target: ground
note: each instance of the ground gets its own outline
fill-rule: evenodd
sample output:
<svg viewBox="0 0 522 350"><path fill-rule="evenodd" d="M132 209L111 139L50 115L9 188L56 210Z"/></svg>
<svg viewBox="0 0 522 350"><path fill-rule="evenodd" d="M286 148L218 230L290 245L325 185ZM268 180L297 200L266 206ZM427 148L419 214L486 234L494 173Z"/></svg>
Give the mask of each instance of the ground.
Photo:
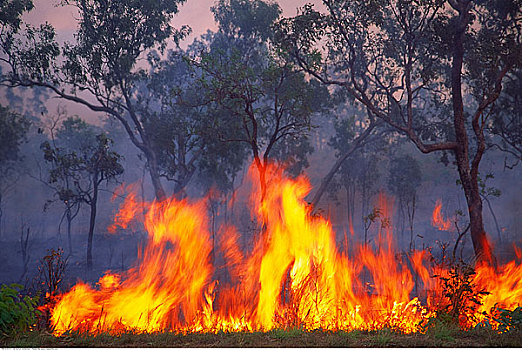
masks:
<svg viewBox="0 0 522 350"><path fill-rule="evenodd" d="M490 330L478 329L463 331L440 326L438 329L430 330L425 334L417 334L403 335L386 329L378 331L366 332L362 331L342 332L313 331L309 332L298 330L275 330L268 332L238 333L220 333L216 334L202 333L184 335L171 333L149 334L123 334L119 336L115 336L104 334L96 336L73 334L56 337L48 333L36 332L29 332L14 337L0 338L0 346L5 347L522 347L522 331L499 334Z"/></svg>

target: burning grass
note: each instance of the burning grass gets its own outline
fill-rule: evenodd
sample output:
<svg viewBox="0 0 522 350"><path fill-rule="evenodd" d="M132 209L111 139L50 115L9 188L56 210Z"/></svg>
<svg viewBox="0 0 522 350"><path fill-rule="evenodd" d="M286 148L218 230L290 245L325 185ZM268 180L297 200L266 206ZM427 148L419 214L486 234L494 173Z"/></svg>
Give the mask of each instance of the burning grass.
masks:
<svg viewBox="0 0 522 350"><path fill-rule="evenodd" d="M219 346L249 346L237 340L242 337L260 346L256 336L277 340L275 346L299 346L300 339L320 339L316 346L333 346L328 341L338 341L340 346L351 346L349 340L361 333L377 342L373 346L395 345L392 339L433 339L448 343L462 329L487 329L492 332L511 331L512 325L501 330L500 309L511 310L522 304L522 266L514 261L495 269L488 265L466 266L458 270L430 263L427 252L421 251L400 255L395 248L390 225L380 225L374 246L353 244L348 252L340 252L336 245L334 233L328 220L319 216L312 216L304 198L310 190L309 182L303 177L291 179L284 176L282 169L274 166L269 169L269 185L261 202L259 189L253 191L251 198L252 216L260 224L261 232L251 251L245 252L239 248L236 227L221 226L219 248L220 264L212 264L210 258L212 250L205 200L195 201L169 199L161 203L148 203L144 226L149 235L148 243L141 249L135 267L121 274L107 272L94 287L81 282L49 304L53 334L62 340L77 334L71 339L105 339L109 333L115 341L122 338L147 339L149 333L160 333L153 337L175 339L211 339ZM116 226L126 227L141 207L131 195L116 218ZM379 206L384 216L391 217L390 203L381 195ZM431 292L421 298L414 295L415 285ZM448 316L452 322L438 322ZM237 342L233 344L220 343L221 340ZM439 329L440 336L429 335ZM250 171L256 185L255 171Z"/></svg>

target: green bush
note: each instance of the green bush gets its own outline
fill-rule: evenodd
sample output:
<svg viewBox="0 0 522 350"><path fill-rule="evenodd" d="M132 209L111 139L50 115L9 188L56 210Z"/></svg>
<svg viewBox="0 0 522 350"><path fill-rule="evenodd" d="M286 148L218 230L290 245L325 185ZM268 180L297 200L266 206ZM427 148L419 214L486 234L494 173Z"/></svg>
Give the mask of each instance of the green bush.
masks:
<svg viewBox="0 0 522 350"><path fill-rule="evenodd" d="M0 334L7 336L19 333L27 330L36 323L38 310L36 310L38 299L38 297L20 296L20 290L24 287L18 284L5 285L3 284L0 288Z"/></svg>

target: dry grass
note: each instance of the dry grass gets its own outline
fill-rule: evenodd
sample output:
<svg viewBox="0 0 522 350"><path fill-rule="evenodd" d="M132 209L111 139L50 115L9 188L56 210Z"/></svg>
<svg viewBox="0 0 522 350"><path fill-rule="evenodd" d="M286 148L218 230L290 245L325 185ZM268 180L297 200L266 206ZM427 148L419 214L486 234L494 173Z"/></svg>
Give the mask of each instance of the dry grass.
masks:
<svg viewBox="0 0 522 350"><path fill-rule="evenodd" d="M426 334L413 334L407 335L396 333L387 329L371 332L356 331L350 332L330 332L316 331L308 332L295 330L274 330L269 332L237 333L220 333L216 334L198 333L184 335L171 333L147 334L137 334L127 333L117 336L103 334L95 336L83 334L69 334L59 337L55 337L49 333L33 332L25 333L13 338L6 338L0 339L0 346L5 347L522 347L522 331L500 334L483 329L478 329L465 332L455 329L439 329L431 330Z"/></svg>

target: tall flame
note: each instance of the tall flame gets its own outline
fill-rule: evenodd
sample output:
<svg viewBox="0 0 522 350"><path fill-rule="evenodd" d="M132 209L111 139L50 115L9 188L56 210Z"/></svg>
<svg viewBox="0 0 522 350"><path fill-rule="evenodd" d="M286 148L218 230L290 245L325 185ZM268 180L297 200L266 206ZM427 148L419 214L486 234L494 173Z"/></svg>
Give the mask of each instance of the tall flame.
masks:
<svg viewBox="0 0 522 350"><path fill-rule="evenodd" d="M436 204L432 214L432 226L436 227L437 228L441 231L449 231L451 228L452 224L450 219L448 219L444 220L444 219L441 212L442 206L442 202L439 198L436 202Z"/></svg>
<svg viewBox="0 0 522 350"><path fill-rule="evenodd" d="M267 170L268 185L263 202L259 201L260 189L254 189L252 196L252 215L262 231L249 252L242 251L238 242L240 236L234 226L223 226L219 228L217 246L222 262L212 265L211 260L212 250L205 199L194 201L170 199L147 204L144 225L148 235L147 243L140 249L135 267L121 274L108 272L100 279L96 288L81 282L61 296L52 310L51 320L56 336L70 330L117 333L122 331L153 332L168 330L178 332L200 332L269 330L276 328L299 327L304 329L345 330L361 329L370 330L388 327L407 333L419 331L423 322L435 313L411 295L420 283L426 288L435 288L432 269L426 266L426 252L413 252L409 257L398 254L393 243L390 224L383 220L374 240L377 250L367 245L355 245L341 254L338 250L331 224L325 218L311 215L309 207L303 199L311 189L309 182L303 176L293 180L285 177L282 169L273 165ZM486 309L504 300L508 307L522 302L521 285L522 267L514 263L504 266L502 271L496 272L487 267L477 270L476 283L492 291L484 305ZM116 218L116 225L125 227L140 210L135 197L129 196ZM379 202L381 217L390 218L391 212L388 199L381 194ZM255 170L251 167L250 174L254 184L258 183Z"/></svg>

